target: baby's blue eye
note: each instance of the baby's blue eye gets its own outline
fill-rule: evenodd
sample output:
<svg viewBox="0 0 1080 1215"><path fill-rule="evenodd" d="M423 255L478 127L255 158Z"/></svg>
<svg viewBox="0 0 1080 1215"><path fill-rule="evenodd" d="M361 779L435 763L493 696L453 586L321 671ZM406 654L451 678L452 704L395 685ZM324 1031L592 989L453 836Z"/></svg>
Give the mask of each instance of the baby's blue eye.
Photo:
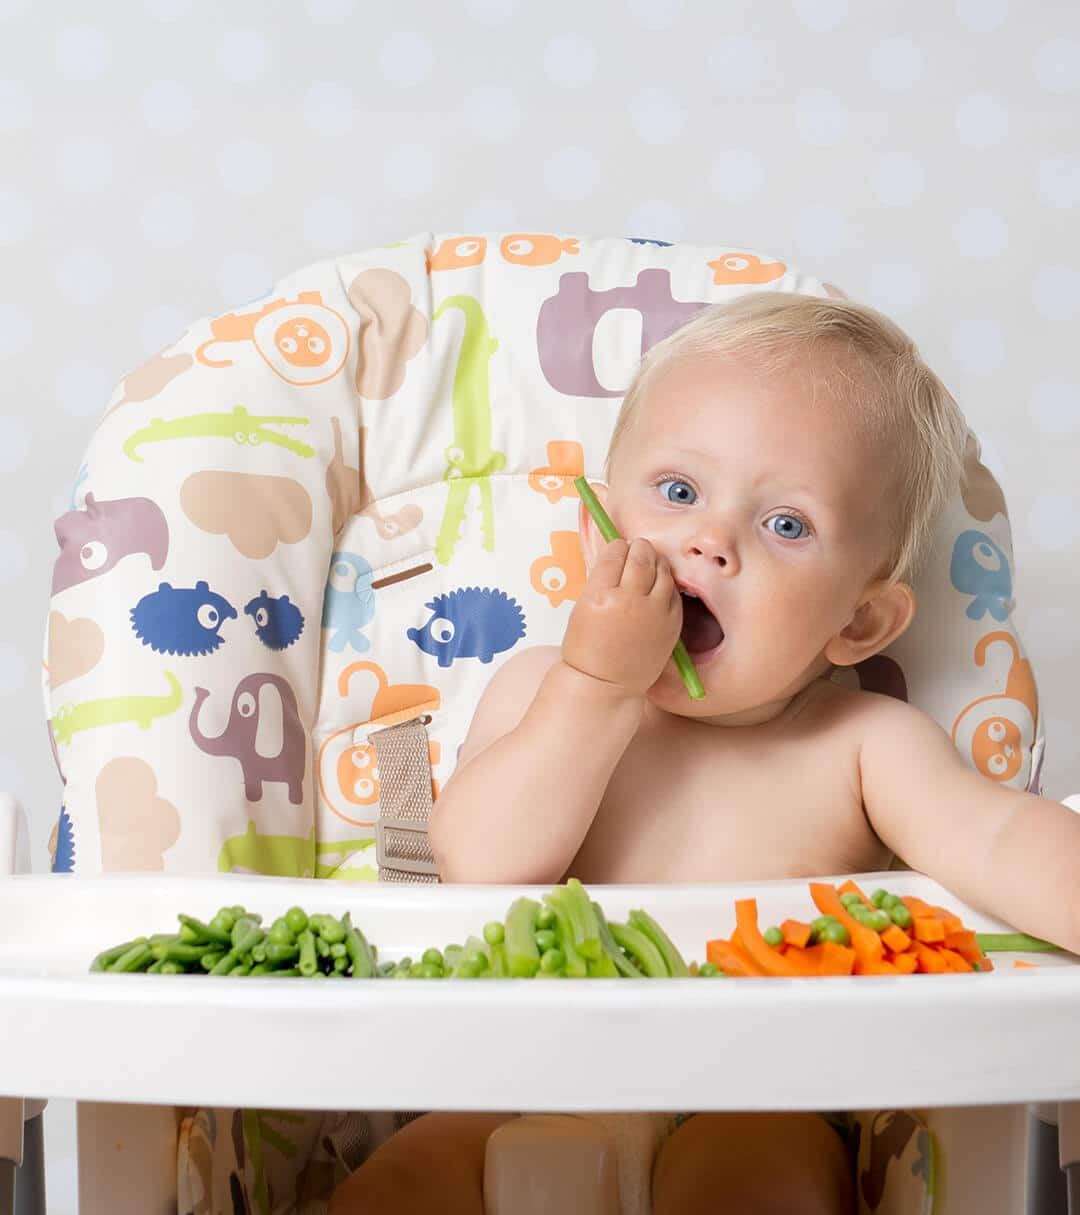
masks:
<svg viewBox="0 0 1080 1215"><path fill-rule="evenodd" d="M661 493L668 501L678 504L691 504L697 500L697 494L693 487L684 481L676 479L667 479L659 483L658 487Z"/></svg>
<svg viewBox="0 0 1080 1215"><path fill-rule="evenodd" d="M770 529L781 538L790 539L799 539L806 533L805 525L796 517L784 514L778 514L767 520L767 526L777 522L782 526Z"/></svg>

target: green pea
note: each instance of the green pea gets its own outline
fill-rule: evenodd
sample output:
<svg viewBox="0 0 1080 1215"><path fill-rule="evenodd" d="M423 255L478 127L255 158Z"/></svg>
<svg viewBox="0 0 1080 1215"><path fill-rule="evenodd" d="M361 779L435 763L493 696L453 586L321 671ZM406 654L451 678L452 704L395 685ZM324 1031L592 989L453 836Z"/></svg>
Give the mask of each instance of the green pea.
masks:
<svg viewBox="0 0 1080 1215"><path fill-rule="evenodd" d="M545 904L541 906L536 917L536 925L538 929L548 929L553 928L555 921L555 913L552 908Z"/></svg>
<svg viewBox="0 0 1080 1215"><path fill-rule="evenodd" d="M476 966L478 970L483 970L487 968L489 964L489 960L485 954L479 950L474 950L466 956L466 962Z"/></svg>
<svg viewBox="0 0 1080 1215"><path fill-rule="evenodd" d="M485 941L489 944L494 945L503 943L505 936L505 929L503 923L499 921L492 921L485 924L483 930L483 934Z"/></svg>
<svg viewBox="0 0 1080 1215"><path fill-rule="evenodd" d="M554 973L562 970L565 966L566 960L563 951L557 948L552 948L542 954L540 965L540 969L547 973Z"/></svg>
<svg viewBox="0 0 1080 1215"><path fill-rule="evenodd" d="M782 930L777 926L771 926L766 928L763 934L763 938L767 944L773 947L777 947L781 945L784 939Z"/></svg>
<svg viewBox="0 0 1080 1215"><path fill-rule="evenodd" d="M716 964L709 962L705 962L699 968L698 974L702 977L712 977L719 976L723 973Z"/></svg>
<svg viewBox="0 0 1080 1215"><path fill-rule="evenodd" d="M347 948L344 942L338 942L329 946L329 953L331 957L335 959L347 958L348 952Z"/></svg>
<svg viewBox="0 0 1080 1215"><path fill-rule="evenodd" d="M824 927L821 933L821 940L840 945L847 946L850 941L848 930L842 923L835 922Z"/></svg>
<svg viewBox="0 0 1080 1215"><path fill-rule="evenodd" d="M542 953L554 948L557 942L557 935L552 929L540 929L534 935L534 939L538 948Z"/></svg>
<svg viewBox="0 0 1080 1215"><path fill-rule="evenodd" d="M893 894L887 894L880 904L881 908L887 911L891 911L894 907L903 905L900 896Z"/></svg>
<svg viewBox="0 0 1080 1215"><path fill-rule="evenodd" d="M853 892L849 892L840 895L840 903L846 908L850 909L854 903L861 905L862 901L859 895Z"/></svg>
<svg viewBox="0 0 1080 1215"><path fill-rule="evenodd" d="M439 978L443 977L443 970L441 966L433 963L424 962L420 964L419 971L419 977L424 978Z"/></svg>
<svg viewBox="0 0 1080 1215"><path fill-rule="evenodd" d="M458 978L475 978L480 975L481 969L470 960L467 959L461 963L456 972Z"/></svg>
<svg viewBox="0 0 1080 1215"><path fill-rule="evenodd" d="M293 933L297 935L308 927L308 918L306 913L299 906L294 906L285 913L285 919Z"/></svg>
<svg viewBox="0 0 1080 1215"><path fill-rule="evenodd" d="M878 888L871 893L870 898L870 902L877 908L881 908L885 906L885 900L890 897L896 897L891 895L883 888Z"/></svg>
<svg viewBox="0 0 1080 1215"><path fill-rule="evenodd" d="M424 964L421 962L413 962L409 969L410 977L416 978L421 977Z"/></svg>
<svg viewBox="0 0 1080 1215"><path fill-rule="evenodd" d="M892 922L890 914L883 910L877 910L869 914L866 922L868 927L879 933L884 932L891 926Z"/></svg>
<svg viewBox="0 0 1080 1215"><path fill-rule="evenodd" d="M433 947L424 951L422 958L422 963L426 965L433 965L442 968L444 962L443 953L438 949Z"/></svg>
<svg viewBox="0 0 1080 1215"><path fill-rule="evenodd" d="M902 929L910 928L912 923L913 918L908 908L903 903L899 903L889 909L888 913L893 922Z"/></svg>

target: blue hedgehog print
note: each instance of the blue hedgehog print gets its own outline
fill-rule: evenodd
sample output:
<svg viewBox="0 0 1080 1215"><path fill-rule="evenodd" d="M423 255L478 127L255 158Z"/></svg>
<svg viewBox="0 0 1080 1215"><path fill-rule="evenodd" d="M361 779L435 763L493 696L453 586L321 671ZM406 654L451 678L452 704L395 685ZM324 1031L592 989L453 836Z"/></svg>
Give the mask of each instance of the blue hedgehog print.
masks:
<svg viewBox="0 0 1080 1215"><path fill-rule="evenodd" d="M322 627L334 630L327 647L334 652L341 652L348 646L359 652L366 652L370 647L370 641L360 630L373 620L375 612L375 595L372 587L373 571L368 561L361 556L345 551L336 551L333 555L325 593L322 617Z"/></svg>
<svg viewBox="0 0 1080 1215"><path fill-rule="evenodd" d="M237 612L226 599L210 590L207 582L199 581L194 588L173 588L169 583L161 583L156 591L145 595L130 612L135 634L155 652L191 656L208 654L219 648L224 641L219 632L225 621L237 617Z"/></svg>
<svg viewBox="0 0 1080 1215"><path fill-rule="evenodd" d="M510 650L526 633L524 614L516 601L499 589L472 587L452 591L426 604L432 615L421 629L409 628L406 635L424 652L437 657L440 667L449 667L456 658L478 657L482 663L489 663L495 654Z"/></svg>
<svg viewBox="0 0 1080 1215"><path fill-rule="evenodd" d="M276 599L272 597L264 590L244 606L244 613L252 617L256 626L256 637L270 649L279 651L287 648L299 638L304 629L304 618L299 609L289 601L288 594Z"/></svg>
<svg viewBox="0 0 1080 1215"><path fill-rule="evenodd" d="M1004 551L986 534L977 530L966 530L958 536L953 547L950 570L950 580L956 591L976 596L966 609L966 615L973 620L981 620L987 611L996 621L1005 621L1013 605L1011 576L1008 558Z"/></svg>
<svg viewBox="0 0 1080 1215"><path fill-rule="evenodd" d="M52 873L74 873L75 861L75 849L74 838L71 820L66 811L66 807L62 804L56 828L56 846L51 869Z"/></svg>
<svg viewBox="0 0 1080 1215"><path fill-rule="evenodd" d="M654 239L644 238L627 238L633 243L639 245L652 245L660 247L672 247L672 242Z"/></svg>

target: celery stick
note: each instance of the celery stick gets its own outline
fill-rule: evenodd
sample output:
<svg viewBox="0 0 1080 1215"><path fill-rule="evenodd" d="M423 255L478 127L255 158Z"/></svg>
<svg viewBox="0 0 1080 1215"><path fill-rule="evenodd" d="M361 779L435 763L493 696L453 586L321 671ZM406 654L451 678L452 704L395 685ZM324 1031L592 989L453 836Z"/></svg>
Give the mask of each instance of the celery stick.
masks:
<svg viewBox="0 0 1080 1215"><path fill-rule="evenodd" d="M529 898L521 897L512 904L506 919L505 944L509 975L516 978L525 978L534 976L540 965L540 955L534 936L540 904Z"/></svg>
<svg viewBox="0 0 1080 1215"><path fill-rule="evenodd" d="M560 897L552 900L551 893L544 898L555 914L560 947L566 960L565 972L568 977L583 978L588 974L587 961L577 950L574 939L575 934L568 910Z"/></svg>
<svg viewBox="0 0 1080 1215"><path fill-rule="evenodd" d="M656 947L663 957L668 974L673 977L689 977L689 970L685 961L671 940L657 922L643 910L630 910L629 920L630 924L640 930Z"/></svg>
<svg viewBox="0 0 1080 1215"><path fill-rule="evenodd" d="M616 943L628 952L647 978L665 978L670 976L662 954L655 944L641 931L632 925L612 922L609 926Z"/></svg>
<svg viewBox="0 0 1080 1215"><path fill-rule="evenodd" d="M623 977L644 979L644 975L625 954L620 948L615 940L599 903L593 902L593 907L598 923L600 940L603 948L612 961L617 970Z"/></svg>

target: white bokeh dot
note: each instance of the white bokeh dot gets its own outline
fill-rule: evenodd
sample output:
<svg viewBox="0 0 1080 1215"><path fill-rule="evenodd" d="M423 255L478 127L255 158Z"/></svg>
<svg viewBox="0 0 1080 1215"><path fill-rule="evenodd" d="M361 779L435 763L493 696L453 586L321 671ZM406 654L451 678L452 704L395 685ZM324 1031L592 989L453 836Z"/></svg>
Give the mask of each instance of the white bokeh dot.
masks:
<svg viewBox="0 0 1080 1215"><path fill-rule="evenodd" d="M101 250L90 246L83 246L70 249L62 253L55 264L55 278L58 289L69 302L82 306L90 306L100 303L111 294L114 280L113 259Z"/></svg>
<svg viewBox="0 0 1080 1215"><path fill-rule="evenodd" d="M739 35L729 35L714 41L709 55L708 64L712 80L721 88L735 90L751 88L761 76L762 55L758 45L750 38Z"/></svg>
<svg viewBox="0 0 1080 1215"><path fill-rule="evenodd" d="M664 200L646 200L637 204L627 216L625 222L626 236L635 238L654 240L662 240L674 243L681 239L684 220L682 208L672 202Z"/></svg>
<svg viewBox="0 0 1080 1215"><path fill-rule="evenodd" d="M466 7L469 14L474 20L487 25L505 25L513 20L519 9L520 0L466 0Z"/></svg>
<svg viewBox="0 0 1080 1215"><path fill-rule="evenodd" d="M709 156L711 190L722 200L735 203L749 201L758 197L762 188L764 173L760 159L756 153L746 149L731 148L714 150Z"/></svg>
<svg viewBox="0 0 1080 1215"><path fill-rule="evenodd" d="M1033 57L1033 68L1036 80L1045 90L1058 94L1065 94L1080 88L1080 41L1066 38L1056 38L1045 43L1037 49Z"/></svg>
<svg viewBox="0 0 1080 1215"><path fill-rule="evenodd" d="M990 260L1004 252L1008 244L1008 223L998 211L988 207L974 207L962 213L953 224L953 237L959 251L963 256L975 260Z"/></svg>
<svg viewBox="0 0 1080 1215"><path fill-rule="evenodd" d="M68 358L56 370L54 376L54 389L57 406L67 415L77 418L95 418L103 412L115 386L110 382L110 377L103 365L85 358Z"/></svg>
<svg viewBox="0 0 1080 1215"><path fill-rule="evenodd" d="M311 246L317 249L337 252L352 245L357 213L355 200L331 196L323 196L311 200L304 209L302 223L303 236Z"/></svg>
<svg viewBox="0 0 1080 1215"><path fill-rule="evenodd" d="M390 34L380 48L379 62L382 75L389 83L409 87L419 84L426 79L434 61L434 51L430 42L425 36L412 30L400 29Z"/></svg>
<svg viewBox="0 0 1080 1215"><path fill-rule="evenodd" d="M28 563L26 540L16 532L0 525L0 585L18 585L25 574ZM12 786L0 784L0 788Z"/></svg>
<svg viewBox="0 0 1080 1215"><path fill-rule="evenodd" d="M413 143L405 143L392 147L385 157L383 179L388 190L393 194L407 198L417 198L433 190L434 180L433 153L429 145Z"/></svg>
<svg viewBox="0 0 1080 1215"><path fill-rule="evenodd" d="M1030 414L1044 433L1054 436L1080 431L1080 383L1055 380L1047 380L1038 382L1033 388L1030 400Z"/></svg>
<svg viewBox="0 0 1080 1215"><path fill-rule="evenodd" d="M878 158L871 173L871 185L879 200L889 206L904 206L915 200L922 192L924 175L921 163L909 154L898 152L890 152Z"/></svg>
<svg viewBox="0 0 1080 1215"><path fill-rule="evenodd" d="M69 194L87 195L103 192L111 181L113 174L113 146L102 136L91 134L64 137L58 144L55 151L57 180Z"/></svg>
<svg viewBox="0 0 1080 1215"><path fill-rule="evenodd" d="M1045 735L1047 742L1047 752L1052 755L1055 769L1060 772L1062 765L1072 765L1080 756L1080 731L1072 720L1049 712L1045 716ZM1070 656L1075 650L1075 645L1070 646L1066 642L1067 648L1063 651L1058 651L1059 655L1065 657ZM1062 794L1063 798L1072 795L1072 788Z"/></svg>
<svg viewBox="0 0 1080 1215"><path fill-rule="evenodd" d="M352 18L355 12L355 0L306 0L306 8L310 17L317 22L324 25L341 24Z"/></svg>
<svg viewBox="0 0 1080 1215"><path fill-rule="evenodd" d="M11 696L22 692L27 686L29 681L30 661L15 644L0 640L0 696Z"/></svg>
<svg viewBox="0 0 1080 1215"><path fill-rule="evenodd" d="M915 86L921 78L923 67L923 53L919 45L907 36L900 35L884 39L876 44L870 54L868 64L871 77L879 87L896 92L905 91Z"/></svg>
<svg viewBox="0 0 1080 1215"><path fill-rule="evenodd" d="M270 291L273 283L272 270L266 258L262 254L245 251L235 251L222 258L217 270L215 280L222 297L230 308L243 306L264 296Z"/></svg>
<svg viewBox="0 0 1080 1215"><path fill-rule="evenodd" d="M682 134L686 120L686 111L676 93L666 88L650 87L640 91L632 98L629 108L630 116L636 131L645 142L658 145L676 142Z"/></svg>
<svg viewBox="0 0 1080 1215"><path fill-rule="evenodd" d="M1060 153L1041 159L1036 168L1034 182L1036 196L1046 205L1057 208L1069 208L1080 202L1080 158L1067 153Z"/></svg>
<svg viewBox="0 0 1080 1215"><path fill-rule="evenodd" d="M184 134L192 128L198 116L195 102L190 90L184 85L176 81L167 79L157 79L148 84L141 96L140 109L144 125L155 134L169 136Z"/></svg>
<svg viewBox="0 0 1080 1215"><path fill-rule="evenodd" d="M1027 528L1029 543L1038 548L1051 551L1059 551L1070 547L1076 542L1076 530L1074 524L1080 501L1075 495L1049 493L1036 496L1030 506L1027 517Z"/></svg>
<svg viewBox="0 0 1080 1215"><path fill-rule="evenodd" d="M352 91L348 86L328 81L317 81L310 85L303 97L301 107L306 127L316 135L329 138L340 138L350 133L354 124L354 99Z"/></svg>
<svg viewBox="0 0 1080 1215"><path fill-rule="evenodd" d="M26 777L22 763L11 752L0 752L0 788L11 793L20 800L25 801L26 797Z"/></svg>
<svg viewBox="0 0 1080 1215"><path fill-rule="evenodd" d="M574 201L587 198L595 189L599 176L599 169L594 155L587 149L574 146L568 146L560 149L548 157L544 165L544 177L548 192L561 201Z"/></svg>
<svg viewBox="0 0 1080 1215"><path fill-rule="evenodd" d="M520 109L515 93L510 87L501 85L479 85L469 91L463 101L463 117L473 134L488 140L495 141L506 139L516 130L520 122Z"/></svg>
<svg viewBox="0 0 1080 1215"><path fill-rule="evenodd" d="M1075 628L1075 610L1072 606L1051 602L1037 605L1027 610L1026 617L1029 628L1025 626L1024 637L1037 638L1041 652L1059 658L1068 658L1080 651L1080 631Z"/></svg>
<svg viewBox="0 0 1080 1215"><path fill-rule="evenodd" d="M151 245L159 249L170 250L190 244L195 228L195 212L191 199L185 195L169 192L162 192L147 199L142 207L140 215L140 227L145 240Z"/></svg>
<svg viewBox="0 0 1080 1215"><path fill-rule="evenodd" d="M217 152L216 158L219 174L226 189L232 193L242 196L251 196L263 193L270 188L274 175L272 150L266 143L256 140L237 140L223 145Z"/></svg>
<svg viewBox="0 0 1080 1215"><path fill-rule="evenodd" d="M33 106L30 90L24 81L15 79L0 80L0 132L12 133L30 128L33 120Z"/></svg>
<svg viewBox="0 0 1080 1215"><path fill-rule="evenodd" d="M1004 486L1010 478L1002 444L998 440L995 434L991 434L987 426L981 426L979 435L980 457L981 462L993 476L1000 486Z"/></svg>
<svg viewBox="0 0 1080 1215"><path fill-rule="evenodd" d="M872 268L868 276L867 297L869 303L890 316L902 316L911 313L920 302L923 292L923 277L918 268L910 263L881 263Z"/></svg>
<svg viewBox="0 0 1080 1215"><path fill-rule="evenodd" d="M596 67L596 53L591 39L573 32L558 33L548 40L543 52L543 63L546 74L553 83L565 88L581 88L593 83Z"/></svg>
<svg viewBox="0 0 1080 1215"><path fill-rule="evenodd" d="M28 420L17 413L5 416L4 427L4 442L0 446L0 474L7 475L17 472L26 464L31 448L31 436Z"/></svg>
<svg viewBox="0 0 1080 1215"><path fill-rule="evenodd" d="M269 44L261 31L254 29L234 29L224 32L219 42L217 55L219 66L226 79L239 84L251 83L261 78L270 67L271 55Z"/></svg>
<svg viewBox="0 0 1080 1215"><path fill-rule="evenodd" d="M1005 339L1000 326L991 319L960 319L953 324L951 345L953 357L959 366L968 373L975 376L989 375L1001 365L1005 351Z"/></svg>
<svg viewBox="0 0 1080 1215"><path fill-rule="evenodd" d="M0 187L0 246L11 246L25 240L33 228L33 206L29 196L10 187Z"/></svg>
<svg viewBox="0 0 1080 1215"><path fill-rule="evenodd" d="M1080 272L1067 265L1052 265L1041 268L1034 276L1032 284L1032 299L1038 311L1046 318L1052 320L1064 320L1073 318L1080 310Z"/></svg>
<svg viewBox="0 0 1080 1215"><path fill-rule="evenodd" d="M56 38L56 64L59 74L69 80L87 82L99 80L105 75L112 61L112 45L107 35L95 27L83 25L72 25L61 29Z"/></svg>
<svg viewBox="0 0 1080 1215"><path fill-rule="evenodd" d="M677 23L683 14L683 0L629 0L630 15L632 23L641 28L652 30L668 29Z"/></svg>
<svg viewBox="0 0 1080 1215"><path fill-rule="evenodd" d="M806 143L815 146L832 146L844 139L848 132L849 118L847 106L837 95L825 89L815 88L804 93L795 100L794 107L795 124L801 139Z"/></svg>
<svg viewBox="0 0 1080 1215"><path fill-rule="evenodd" d="M157 304L147 309L140 318L139 333L141 348L147 357L153 356L164 349L173 345L183 336L192 319L190 311L178 305L166 304Z"/></svg>
<svg viewBox="0 0 1080 1215"><path fill-rule="evenodd" d="M16 298L7 300L0 300L0 361L20 355L30 345L33 335L33 325L28 305Z"/></svg>
<svg viewBox="0 0 1080 1215"><path fill-rule="evenodd" d="M506 199L484 199L472 205L466 213L463 231L467 233L502 232L513 231L515 225L519 222L520 210L518 204Z"/></svg>
<svg viewBox="0 0 1080 1215"><path fill-rule="evenodd" d="M1007 135L1009 127L1009 114L1003 103L994 95L985 91L977 91L964 96L957 104L954 116L954 121L958 136L966 144L975 148L989 148L999 143Z"/></svg>
<svg viewBox="0 0 1080 1215"><path fill-rule="evenodd" d="M153 17L162 22L172 22L185 15L190 9L194 0L143 0L144 7Z"/></svg>
<svg viewBox="0 0 1080 1215"><path fill-rule="evenodd" d="M847 219L839 209L825 204L813 204L801 209L794 217L792 229L795 242L805 253L816 256L828 256L842 247L848 241L849 227Z"/></svg>
<svg viewBox="0 0 1080 1215"><path fill-rule="evenodd" d="M22 16L31 3L31 0L0 0L0 20L9 20L19 16Z"/></svg>
<svg viewBox="0 0 1080 1215"><path fill-rule="evenodd" d="M792 0L792 8L802 24L811 29L824 32L838 28L846 19L848 14L848 0Z"/></svg>
<svg viewBox="0 0 1080 1215"><path fill-rule="evenodd" d="M960 21L969 28L977 32L989 32L1000 27L1004 21L1009 7L1008 0L955 0L955 10Z"/></svg>

